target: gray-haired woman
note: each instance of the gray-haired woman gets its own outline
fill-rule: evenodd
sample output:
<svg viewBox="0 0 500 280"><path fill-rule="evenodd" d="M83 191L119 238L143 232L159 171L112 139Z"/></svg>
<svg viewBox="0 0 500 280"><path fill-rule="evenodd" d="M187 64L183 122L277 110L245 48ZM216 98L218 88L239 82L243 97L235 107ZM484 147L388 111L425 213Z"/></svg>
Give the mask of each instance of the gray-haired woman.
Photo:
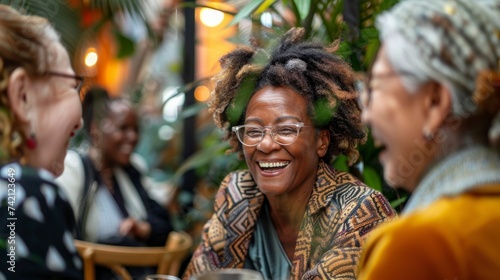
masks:
<svg viewBox="0 0 500 280"><path fill-rule="evenodd" d="M411 191L412 195L400 219L376 231L367 245L362 259L359 279L497 279L500 274L500 243L497 238L500 234L500 157L498 151L498 129L500 125L500 1L434 0L408 0L400 3L392 10L380 16L377 21L383 43L372 69L368 86L361 97L366 106L362 118L371 125L374 137L382 148L380 159L385 169L384 176L392 185Z"/></svg>

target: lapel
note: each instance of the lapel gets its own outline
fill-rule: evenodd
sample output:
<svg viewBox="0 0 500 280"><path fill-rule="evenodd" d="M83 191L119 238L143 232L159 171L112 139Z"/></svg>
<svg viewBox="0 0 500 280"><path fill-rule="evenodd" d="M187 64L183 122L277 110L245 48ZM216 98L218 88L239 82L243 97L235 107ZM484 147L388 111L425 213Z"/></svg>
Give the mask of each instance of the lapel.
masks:
<svg viewBox="0 0 500 280"><path fill-rule="evenodd" d="M256 221L260 214L265 197L258 189L249 171L248 170L233 173L228 181L221 184L225 191L216 197L217 215L222 218L227 226L223 227L225 239L216 246L223 249L221 266L242 268L244 264L250 242L254 232ZM338 173L321 160L317 173L317 180L313 189L301 226L296 245L291 278L302 275L310 266L310 259L311 249L315 236L315 232L322 232L324 227L330 226L330 224L318 222L318 218L323 220L325 213L321 210L329 205L334 192Z"/></svg>
<svg viewBox="0 0 500 280"><path fill-rule="evenodd" d="M320 221L329 220L328 217L322 217L329 214L321 210L329 205L334 193L336 184L336 171L331 168L325 163L321 161L318 168L317 175L317 179L305 212L297 240L296 245L290 278L291 279L300 279L305 272L311 268L314 264L311 264L311 254L313 245L318 246L314 240L316 238L323 238L316 234L326 232L326 227L331 226L330 223L323 223Z"/></svg>
<svg viewBox="0 0 500 280"><path fill-rule="evenodd" d="M220 204L220 208L216 210L219 217L223 217L226 226L223 228L225 239L221 245L223 252L221 267L233 267L242 268L248 252L249 244L255 228L256 221L260 213L265 197L258 189L249 171L246 170L233 173L225 188L225 193L222 194L224 202Z"/></svg>

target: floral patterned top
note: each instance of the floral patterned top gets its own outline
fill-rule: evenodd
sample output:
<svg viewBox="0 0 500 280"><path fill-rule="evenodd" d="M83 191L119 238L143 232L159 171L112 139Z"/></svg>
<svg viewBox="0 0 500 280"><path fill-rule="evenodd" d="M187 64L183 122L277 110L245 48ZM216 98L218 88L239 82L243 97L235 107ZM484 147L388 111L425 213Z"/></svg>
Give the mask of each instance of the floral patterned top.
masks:
<svg viewBox="0 0 500 280"><path fill-rule="evenodd" d="M36 169L15 163L11 163L0 167L0 261L2 265L0 269L0 279L83 279L82 262L74 246L72 231L75 225L73 212L62 190L55 184L53 175L44 169Z"/></svg>

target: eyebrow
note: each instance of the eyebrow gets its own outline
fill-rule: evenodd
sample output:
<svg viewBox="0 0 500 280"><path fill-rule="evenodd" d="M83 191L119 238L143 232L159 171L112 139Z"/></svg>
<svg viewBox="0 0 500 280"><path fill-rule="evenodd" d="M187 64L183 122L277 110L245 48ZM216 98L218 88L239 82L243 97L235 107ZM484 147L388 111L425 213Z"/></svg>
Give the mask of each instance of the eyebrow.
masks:
<svg viewBox="0 0 500 280"><path fill-rule="evenodd" d="M299 122L303 122L302 121L299 117L295 116L288 116L284 115L286 116L281 116L277 118L274 122L276 123L280 123L289 120L295 120ZM245 124L253 122L260 123L260 124L262 123L262 119L258 118L249 118L245 120Z"/></svg>

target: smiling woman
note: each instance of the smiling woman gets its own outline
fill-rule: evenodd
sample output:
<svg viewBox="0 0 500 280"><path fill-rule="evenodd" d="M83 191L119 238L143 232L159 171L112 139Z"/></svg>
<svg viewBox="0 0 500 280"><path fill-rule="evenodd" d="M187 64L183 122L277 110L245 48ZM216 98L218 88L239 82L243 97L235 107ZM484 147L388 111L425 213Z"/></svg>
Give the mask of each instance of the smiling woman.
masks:
<svg viewBox="0 0 500 280"><path fill-rule="evenodd" d="M145 187L146 181L143 176L141 166L134 160L133 153L139 137L138 117L132 104L123 98L110 98L106 90L98 87L92 87L86 92L83 104L85 128L90 146L88 153L79 154L71 150L65 160L65 171L57 180L66 190L71 204L74 210L79 227L78 238L87 241L113 245L132 246L164 246L168 234L172 228L167 210L149 197ZM131 275L138 278L154 273L156 269L129 268ZM99 279L111 279L113 276L109 270L99 269L97 273Z"/></svg>
<svg viewBox="0 0 500 280"><path fill-rule="evenodd" d="M500 110L500 0L454 0L407 0L399 3L391 10L380 15L377 22L383 43L372 68L370 87L371 96L363 112L363 119L371 125L374 136L384 148L379 157L384 167L384 176L391 185L413 193L404 209L400 219L374 232L361 261L360 279L497 279L500 274L500 243L497 238L500 234L500 156L499 152Z"/></svg>
<svg viewBox="0 0 500 280"><path fill-rule="evenodd" d="M0 251L2 263L0 267L0 279L82 279L82 263L72 242L72 232L75 222L71 208L62 191L54 182L54 177L61 174L68 144L75 132L81 128L81 105L78 94L76 75L71 66L68 54L60 42L56 32L46 19L38 17L22 15L10 7L0 5L0 219L4 225L0 227Z"/></svg>
<svg viewBox="0 0 500 280"><path fill-rule="evenodd" d="M358 159L357 145L365 140L366 135L353 86L354 76L349 66L318 43L304 41L304 29L292 29L282 37L269 58L261 48L241 47L220 58L222 70L214 77L215 87L211 108L216 124L225 131L234 151L246 160L248 169L231 173L223 180L215 200L215 213L202 230L200 245L195 252L183 277L187 280L191 276L222 268L245 268L259 271L265 279L355 279L359 254L365 238L372 229L393 217L395 213L383 195L366 186L350 174L335 170L329 165L332 158L340 154L346 154L352 163Z"/></svg>

